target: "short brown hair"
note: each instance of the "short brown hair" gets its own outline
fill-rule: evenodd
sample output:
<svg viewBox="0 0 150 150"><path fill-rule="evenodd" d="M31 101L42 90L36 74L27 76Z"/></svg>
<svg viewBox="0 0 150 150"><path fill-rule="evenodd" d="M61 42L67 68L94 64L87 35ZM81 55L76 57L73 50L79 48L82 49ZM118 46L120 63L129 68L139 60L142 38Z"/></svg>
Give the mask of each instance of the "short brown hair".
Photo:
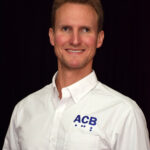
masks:
<svg viewBox="0 0 150 150"><path fill-rule="evenodd" d="M103 14L103 10L102 5L100 0L54 0L52 8L51 19L51 25L54 29L55 25L55 20L56 10L61 6L66 3L73 3L86 4L92 6L96 12L98 16L98 31L101 31L103 26L103 18L104 18Z"/></svg>

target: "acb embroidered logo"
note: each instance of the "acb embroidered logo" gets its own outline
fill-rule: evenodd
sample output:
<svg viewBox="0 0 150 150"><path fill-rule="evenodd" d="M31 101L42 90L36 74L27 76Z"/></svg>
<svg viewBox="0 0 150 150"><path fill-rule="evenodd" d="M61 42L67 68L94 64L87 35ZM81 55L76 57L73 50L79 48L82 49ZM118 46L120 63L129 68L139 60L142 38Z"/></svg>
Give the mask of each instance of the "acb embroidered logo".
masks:
<svg viewBox="0 0 150 150"><path fill-rule="evenodd" d="M88 125L91 126L89 130L92 131L93 127L94 126L95 126L97 122L97 118L95 117L84 116L82 117L81 115L77 115L77 116L74 121L76 128L78 125L82 125L80 126L84 128Z"/></svg>

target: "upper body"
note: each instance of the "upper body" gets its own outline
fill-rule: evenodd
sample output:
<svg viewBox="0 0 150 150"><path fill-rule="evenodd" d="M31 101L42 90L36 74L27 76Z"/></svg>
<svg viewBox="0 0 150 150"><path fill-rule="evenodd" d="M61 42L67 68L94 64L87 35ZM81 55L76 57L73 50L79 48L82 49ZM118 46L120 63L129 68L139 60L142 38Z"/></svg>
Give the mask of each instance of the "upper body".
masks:
<svg viewBox="0 0 150 150"><path fill-rule="evenodd" d="M141 110L133 100L117 92L98 81L94 72L93 72L79 81L69 86L62 89L62 98L60 102L58 91L55 82L56 75L54 76L52 84L48 85L42 89L30 95L17 104L14 110L9 129L7 133L3 150L71 150L75 150L79 149L84 150L149 150L150 148L145 118Z"/></svg>
<svg viewBox="0 0 150 150"><path fill-rule="evenodd" d="M11 122L6 137L3 150L55 150L73 150L77 149L96 150L149 150L149 143L145 120L143 114L138 106L133 101L126 97L121 95L97 81L95 75L92 71L93 60L96 52L96 48L100 48L102 45L104 37L104 32L102 29L103 13L101 4L99 0L55 0L53 7L53 25L49 32L50 42L54 47L55 52L58 62L58 72L54 79L53 83L26 98L17 105L12 116Z"/></svg>

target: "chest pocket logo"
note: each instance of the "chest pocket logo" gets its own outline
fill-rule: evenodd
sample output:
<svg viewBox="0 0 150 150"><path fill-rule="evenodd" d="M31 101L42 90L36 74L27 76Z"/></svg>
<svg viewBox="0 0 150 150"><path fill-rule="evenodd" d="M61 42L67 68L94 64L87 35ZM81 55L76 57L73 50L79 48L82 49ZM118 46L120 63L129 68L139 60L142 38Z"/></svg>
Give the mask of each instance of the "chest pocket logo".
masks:
<svg viewBox="0 0 150 150"><path fill-rule="evenodd" d="M77 115L74 121L73 122L75 123L75 127L80 126L84 128L86 128L88 126L89 127L89 131L92 131L93 127L96 126L97 120L97 118L95 117L84 116L82 117L81 115Z"/></svg>

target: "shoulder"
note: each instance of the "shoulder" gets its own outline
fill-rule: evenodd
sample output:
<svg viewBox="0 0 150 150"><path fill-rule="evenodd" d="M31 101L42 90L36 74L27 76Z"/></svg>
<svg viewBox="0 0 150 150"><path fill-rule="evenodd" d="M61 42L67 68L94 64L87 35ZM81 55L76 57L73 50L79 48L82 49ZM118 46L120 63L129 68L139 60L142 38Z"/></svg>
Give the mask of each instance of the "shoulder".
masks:
<svg viewBox="0 0 150 150"><path fill-rule="evenodd" d="M40 109L41 107L45 107L47 106L47 102L49 99L52 93L52 85L50 84L48 85L47 85L41 89L33 93L32 93L20 101L16 104L15 109L14 111L18 111L16 112L23 110L29 110L27 111L31 110Z"/></svg>
<svg viewBox="0 0 150 150"><path fill-rule="evenodd" d="M115 130L119 133L121 133L127 126L127 128L133 126L131 127L136 128L140 127L142 130L146 130L143 132L148 132L146 131L147 127L145 117L141 109L135 101L127 96L126 96L115 90L99 82L93 91L93 94L96 100L96 107L100 107L101 109L101 114L103 117L103 121L106 122L106 124L104 124L104 128L106 128L107 125L110 129L110 124L113 128L113 130ZM109 124L107 124L108 123L109 121Z"/></svg>
<svg viewBox="0 0 150 150"><path fill-rule="evenodd" d="M97 86L94 88L92 92L91 92L94 99L97 104L102 105L100 106L104 108L102 109L111 110L109 109L115 110L115 112L119 113L119 112L123 113L123 112L128 114L129 112L134 115L138 113L142 114L142 112L140 108L136 102L132 99L130 97L126 96L119 92L111 88L106 85L101 83L102 82L98 82Z"/></svg>

